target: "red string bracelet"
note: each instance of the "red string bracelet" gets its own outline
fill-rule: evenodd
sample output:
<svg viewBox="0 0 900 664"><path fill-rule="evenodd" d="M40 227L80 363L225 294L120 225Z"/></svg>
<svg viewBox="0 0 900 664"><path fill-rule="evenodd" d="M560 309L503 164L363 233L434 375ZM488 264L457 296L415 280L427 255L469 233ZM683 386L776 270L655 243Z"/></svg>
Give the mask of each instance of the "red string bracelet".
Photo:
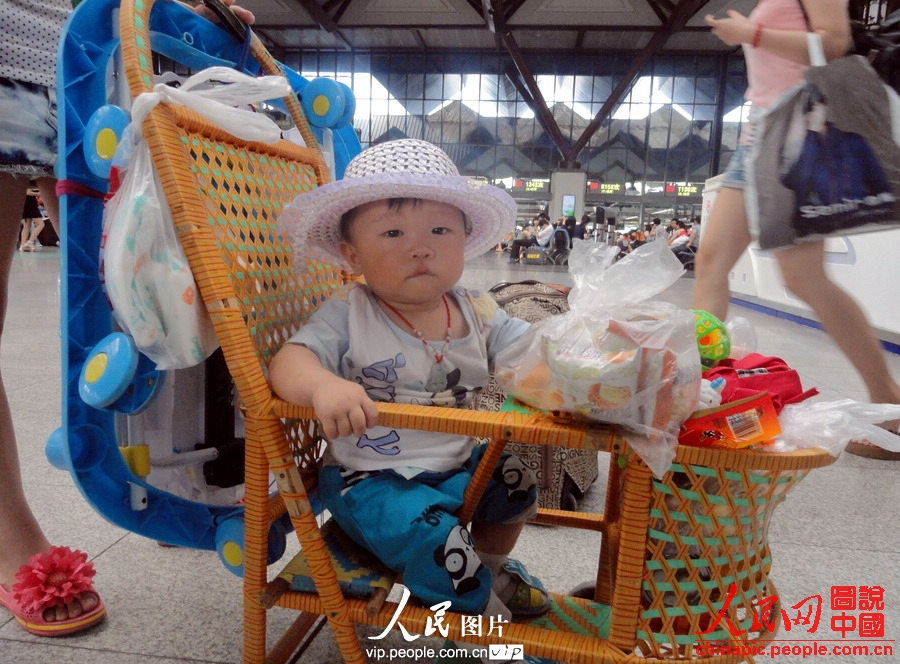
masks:
<svg viewBox="0 0 900 664"><path fill-rule="evenodd" d="M752 38L751 45L753 48L757 48L759 46L763 29L764 29L764 26L760 24L756 24L755 30Z"/></svg>

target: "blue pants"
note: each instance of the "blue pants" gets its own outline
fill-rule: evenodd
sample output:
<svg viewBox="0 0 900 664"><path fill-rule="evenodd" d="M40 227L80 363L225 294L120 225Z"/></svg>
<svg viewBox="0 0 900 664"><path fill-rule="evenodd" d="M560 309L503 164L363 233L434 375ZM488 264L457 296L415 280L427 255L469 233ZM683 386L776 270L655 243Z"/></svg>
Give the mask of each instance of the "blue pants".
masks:
<svg viewBox="0 0 900 664"><path fill-rule="evenodd" d="M471 614L481 614L485 608L490 594L491 572L480 562L468 530L460 525L454 513L462 506L464 492L483 453L483 447L477 447L463 467L440 473L425 473L408 480L393 471L357 472L336 466L323 467L320 472L320 493L325 506L349 536L375 554L385 565L403 575L403 583L427 607L450 599L453 610ZM473 521L500 524L520 520L531 514L537 497L535 476L517 457L504 453L474 514Z"/></svg>

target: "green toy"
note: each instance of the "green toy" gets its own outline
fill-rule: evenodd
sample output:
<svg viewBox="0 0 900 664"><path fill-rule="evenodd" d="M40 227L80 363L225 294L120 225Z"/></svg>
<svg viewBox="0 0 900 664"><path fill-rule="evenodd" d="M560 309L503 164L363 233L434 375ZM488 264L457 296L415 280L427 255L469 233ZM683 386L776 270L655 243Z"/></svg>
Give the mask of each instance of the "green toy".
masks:
<svg viewBox="0 0 900 664"><path fill-rule="evenodd" d="M730 338L725 325L721 320L709 312L701 310L693 310L696 317L696 336L701 362L705 365L710 366L730 356L731 349Z"/></svg>

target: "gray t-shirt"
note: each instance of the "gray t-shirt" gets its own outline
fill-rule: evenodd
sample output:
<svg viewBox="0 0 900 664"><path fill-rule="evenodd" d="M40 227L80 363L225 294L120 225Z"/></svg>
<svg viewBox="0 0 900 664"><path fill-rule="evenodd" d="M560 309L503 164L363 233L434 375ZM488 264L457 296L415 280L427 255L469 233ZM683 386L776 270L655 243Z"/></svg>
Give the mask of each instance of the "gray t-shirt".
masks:
<svg viewBox="0 0 900 664"><path fill-rule="evenodd" d="M488 295L475 295L458 286L449 294L460 305L470 332L462 339L452 339L441 362L436 362L434 350L442 351L443 340L432 341L430 348L409 331L398 326L386 315L365 285L353 285L346 292L346 298L336 295L329 298L289 342L304 345L315 353L324 367L341 377L361 384L372 399L378 401L462 408L470 404L475 394L487 383L495 355L519 337L530 325L524 321L506 316ZM332 440L327 450L326 463L361 471L391 468L408 477L423 471L443 471L460 466L470 455L474 441L470 436L379 427L368 430L363 437L348 436Z"/></svg>

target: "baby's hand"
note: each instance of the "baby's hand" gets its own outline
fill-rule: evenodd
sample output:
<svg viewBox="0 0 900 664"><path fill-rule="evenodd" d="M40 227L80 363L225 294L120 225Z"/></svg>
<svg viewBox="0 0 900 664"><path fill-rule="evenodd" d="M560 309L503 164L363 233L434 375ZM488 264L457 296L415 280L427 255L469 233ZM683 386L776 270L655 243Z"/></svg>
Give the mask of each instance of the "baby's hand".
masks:
<svg viewBox="0 0 900 664"><path fill-rule="evenodd" d="M323 432L327 438L331 439L352 434L358 437L363 435L367 429L377 424L378 414L375 404L368 396L362 386L354 382L335 377L334 380L329 380L320 384L313 393L312 405L323 428Z"/></svg>

